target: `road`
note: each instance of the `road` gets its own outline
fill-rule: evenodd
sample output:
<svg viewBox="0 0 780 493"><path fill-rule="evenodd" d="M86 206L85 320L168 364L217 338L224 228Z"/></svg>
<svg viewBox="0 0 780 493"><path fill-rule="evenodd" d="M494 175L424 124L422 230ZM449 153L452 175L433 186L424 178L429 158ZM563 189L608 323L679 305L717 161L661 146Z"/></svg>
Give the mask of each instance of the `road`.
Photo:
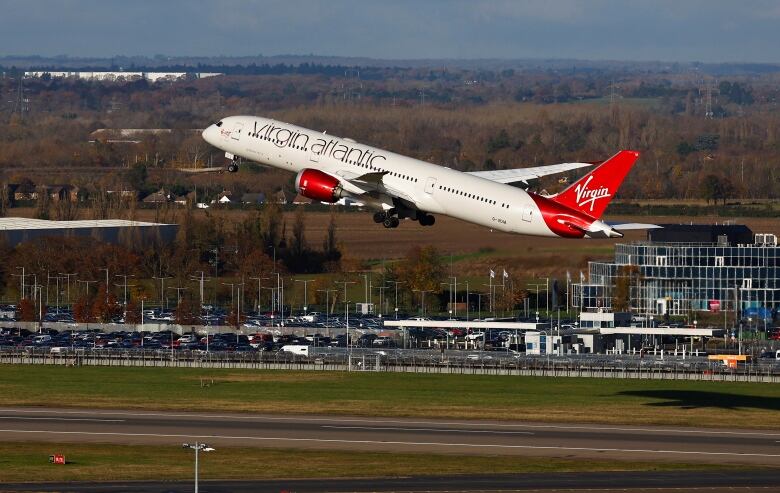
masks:
<svg viewBox="0 0 780 493"><path fill-rule="evenodd" d="M780 430L701 429L666 427L544 423L321 416L291 416L246 414L25 408L0 408L0 439L8 441L93 442L137 444L171 444L200 439L214 446L242 446L462 454L493 455L501 454L630 460L658 460L694 463L737 463L780 466Z"/></svg>
<svg viewBox="0 0 780 493"><path fill-rule="evenodd" d="M404 493L421 492L438 492L443 493L478 492L569 493L577 492L604 493L681 493L764 493L777 492L780 475L774 471L678 472L562 473L452 477L424 477L381 479L286 480L240 481L202 481L199 489L204 493L254 493L273 492L318 493L337 492L341 493L384 492ZM161 482L157 481L127 482L111 482L89 483L10 484L0 485L0 492L117 493L183 493L192 491L192 482Z"/></svg>

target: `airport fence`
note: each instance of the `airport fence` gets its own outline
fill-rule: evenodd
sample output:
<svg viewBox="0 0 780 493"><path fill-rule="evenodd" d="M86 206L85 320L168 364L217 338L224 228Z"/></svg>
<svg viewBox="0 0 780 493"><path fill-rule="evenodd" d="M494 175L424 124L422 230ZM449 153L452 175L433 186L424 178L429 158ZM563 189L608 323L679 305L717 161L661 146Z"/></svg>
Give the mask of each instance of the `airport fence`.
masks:
<svg viewBox="0 0 780 493"><path fill-rule="evenodd" d="M701 358L684 360L677 359L667 360L632 358L621 360L606 358L487 357L477 360L464 356L416 351L399 351L389 354L358 350L347 352L313 354L308 356L279 352L214 352L155 350L71 350L54 353L41 349L9 349L0 351L0 364L20 364L62 366L91 366L225 369L327 371L365 371L407 373L557 377L711 381L716 382L751 382L780 383L780 365L772 361L751 363L735 368L728 368L718 363Z"/></svg>

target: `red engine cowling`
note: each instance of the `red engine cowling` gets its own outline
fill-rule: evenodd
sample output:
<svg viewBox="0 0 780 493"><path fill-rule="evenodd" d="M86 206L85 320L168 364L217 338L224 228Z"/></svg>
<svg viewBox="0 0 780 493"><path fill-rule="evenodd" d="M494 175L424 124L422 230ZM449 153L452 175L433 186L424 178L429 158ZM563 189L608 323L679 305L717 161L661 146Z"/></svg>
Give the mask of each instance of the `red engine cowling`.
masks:
<svg viewBox="0 0 780 493"><path fill-rule="evenodd" d="M303 169L296 175L295 184L296 191L305 197L315 200L323 202L333 203L339 200L342 196L343 189L339 180L332 176L315 169Z"/></svg>

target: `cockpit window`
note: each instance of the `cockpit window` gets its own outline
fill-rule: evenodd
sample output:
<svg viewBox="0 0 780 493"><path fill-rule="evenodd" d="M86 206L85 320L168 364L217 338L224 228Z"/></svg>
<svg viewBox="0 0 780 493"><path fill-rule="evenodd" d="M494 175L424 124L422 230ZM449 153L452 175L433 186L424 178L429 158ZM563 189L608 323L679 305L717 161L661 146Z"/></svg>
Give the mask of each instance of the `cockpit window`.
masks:
<svg viewBox="0 0 780 493"><path fill-rule="evenodd" d="M216 127L221 127L223 122L221 121L220 121L214 125L218 126Z"/></svg>

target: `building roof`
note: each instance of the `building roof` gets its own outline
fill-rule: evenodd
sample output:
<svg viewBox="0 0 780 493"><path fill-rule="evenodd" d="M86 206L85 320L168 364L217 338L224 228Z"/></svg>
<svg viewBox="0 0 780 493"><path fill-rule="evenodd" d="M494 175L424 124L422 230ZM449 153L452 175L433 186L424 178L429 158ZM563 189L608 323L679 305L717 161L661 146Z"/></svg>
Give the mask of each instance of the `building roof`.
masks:
<svg viewBox="0 0 780 493"><path fill-rule="evenodd" d="M165 224L137 221L122 220L120 219L95 220L58 221L13 217L8 217L4 218L0 218L0 230L4 231L15 230L34 230L57 229L99 228L104 227L136 227L161 226Z"/></svg>

